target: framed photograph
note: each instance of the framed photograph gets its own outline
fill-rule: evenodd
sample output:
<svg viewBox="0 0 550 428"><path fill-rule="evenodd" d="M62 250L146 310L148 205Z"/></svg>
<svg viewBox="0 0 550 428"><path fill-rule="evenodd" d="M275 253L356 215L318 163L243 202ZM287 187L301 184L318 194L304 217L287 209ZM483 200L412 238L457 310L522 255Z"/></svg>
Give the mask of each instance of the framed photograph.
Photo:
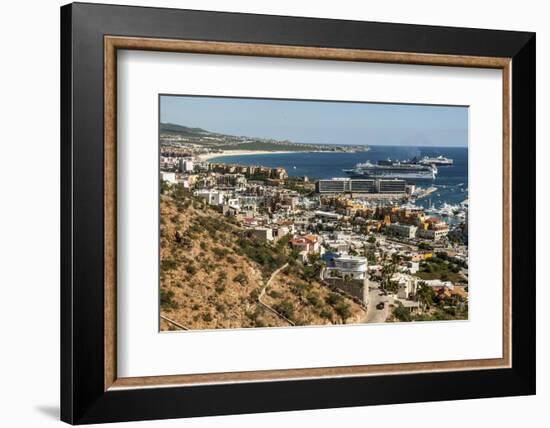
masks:
<svg viewBox="0 0 550 428"><path fill-rule="evenodd" d="M61 418L75 424L535 394L535 37L534 33L87 4L76 4L61 7L61 165L62 169Z"/></svg>

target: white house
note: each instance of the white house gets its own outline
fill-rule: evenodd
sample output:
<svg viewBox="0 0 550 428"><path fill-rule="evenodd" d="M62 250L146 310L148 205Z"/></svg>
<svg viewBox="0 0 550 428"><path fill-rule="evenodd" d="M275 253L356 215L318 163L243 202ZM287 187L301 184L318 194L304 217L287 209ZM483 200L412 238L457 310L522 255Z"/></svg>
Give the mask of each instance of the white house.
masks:
<svg viewBox="0 0 550 428"><path fill-rule="evenodd" d="M200 190L193 193L197 196L204 199L209 205L222 205L224 201L224 197L225 195L224 193L219 191L205 190Z"/></svg>
<svg viewBox="0 0 550 428"><path fill-rule="evenodd" d="M162 180L171 184L176 184L177 180L176 179L176 174L173 172L161 172L161 180Z"/></svg>
<svg viewBox="0 0 550 428"><path fill-rule="evenodd" d="M362 280L366 278L367 274L367 258L360 256L354 256L343 254L334 258L333 265L326 268L327 274L326 272L327 278L339 277L343 278L347 277L351 279Z"/></svg>
<svg viewBox="0 0 550 428"><path fill-rule="evenodd" d="M416 294L417 289L418 285L418 278L407 274L401 273L394 273L390 279L392 283L398 284L397 297L401 299L408 299L411 295Z"/></svg>

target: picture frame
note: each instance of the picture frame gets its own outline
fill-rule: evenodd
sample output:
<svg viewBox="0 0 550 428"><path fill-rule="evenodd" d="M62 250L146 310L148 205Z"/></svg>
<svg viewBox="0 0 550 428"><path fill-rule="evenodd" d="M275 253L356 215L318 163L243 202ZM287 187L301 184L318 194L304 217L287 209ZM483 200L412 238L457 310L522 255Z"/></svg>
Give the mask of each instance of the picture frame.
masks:
<svg viewBox="0 0 550 428"><path fill-rule="evenodd" d="M535 394L535 158L535 33L334 20L75 3L61 7L61 420L77 424L355 406ZM117 264L117 150L117 50L131 50L380 63L454 66L503 70L503 288L503 358L400 364L332 367L122 378L117 376L117 301L116 286Z"/></svg>

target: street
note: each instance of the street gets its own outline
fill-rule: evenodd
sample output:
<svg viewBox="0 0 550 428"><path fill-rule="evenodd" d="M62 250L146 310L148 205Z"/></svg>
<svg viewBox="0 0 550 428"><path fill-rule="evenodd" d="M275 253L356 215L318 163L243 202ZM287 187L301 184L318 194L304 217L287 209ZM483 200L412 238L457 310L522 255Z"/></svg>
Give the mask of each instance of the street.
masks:
<svg viewBox="0 0 550 428"><path fill-rule="evenodd" d="M381 323L385 322L390 312L389 304L393 301L392 297L383 295L381 290L378 288L380 284L371 280L369 290L369 297L368 308L364 323ZM376 306L382 302L384 303L384 309L377 309Z"/></svg>

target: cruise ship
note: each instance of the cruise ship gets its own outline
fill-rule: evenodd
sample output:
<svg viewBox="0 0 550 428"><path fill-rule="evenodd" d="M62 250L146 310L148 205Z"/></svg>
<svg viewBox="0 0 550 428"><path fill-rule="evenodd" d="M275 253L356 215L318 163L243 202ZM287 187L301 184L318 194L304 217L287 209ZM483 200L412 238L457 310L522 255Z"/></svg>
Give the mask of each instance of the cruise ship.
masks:
<svg viewBox="0 0 550 428"><path fill-rule="evenodd" d="M415 162L422 165L427 165L446 166L450 166L454 163L453 159L447 158L441 155L436 157L432 157L424 156L423 158L419 159L414 159Z"/></svg>
<svg viewBox="0 0 550 428"><path fill-rule="evenodd" d="M357 164L354 168L344 170L344 172L353 178L390 178L413 179L435 179L437 172L437 167L431 163L427 165L415 163L408 161L403 162L399 161L386 160L384 161L379 161L375 164L368 161L364 163Z"/></svg>

